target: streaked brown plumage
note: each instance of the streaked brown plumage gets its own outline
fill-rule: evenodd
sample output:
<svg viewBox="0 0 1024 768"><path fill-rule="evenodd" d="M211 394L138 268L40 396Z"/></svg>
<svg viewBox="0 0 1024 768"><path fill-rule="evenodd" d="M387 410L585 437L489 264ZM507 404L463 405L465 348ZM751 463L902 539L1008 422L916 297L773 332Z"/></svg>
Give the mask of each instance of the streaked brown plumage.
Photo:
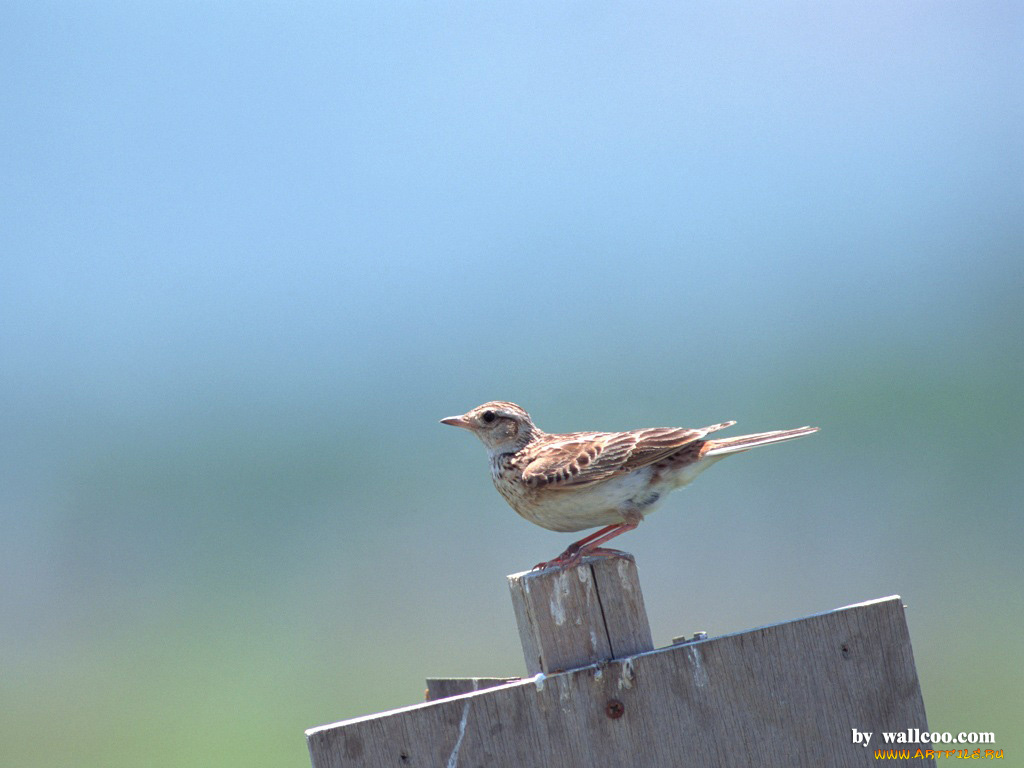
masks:
<svg viewBox="0 0 1024 768"><path fill-rule="evenodd" d="M573 565L588 554L613 553L599 545L632 528L662 503L667 494L690 483L699 473L724 456L758 446L798 438L817 431L816 426L708 440L707 435L735 424L731 421L696 429L669 427L646 428L620 432L582 432L566 434L547 434L535 426L526 410L511 402L490 401L462 415L440 420L444 423L467 429L479 437L488 451L495 488L523 518L552 531L571 532L604 525L600 530L575 543L555 559L536 567Z"/></svg>

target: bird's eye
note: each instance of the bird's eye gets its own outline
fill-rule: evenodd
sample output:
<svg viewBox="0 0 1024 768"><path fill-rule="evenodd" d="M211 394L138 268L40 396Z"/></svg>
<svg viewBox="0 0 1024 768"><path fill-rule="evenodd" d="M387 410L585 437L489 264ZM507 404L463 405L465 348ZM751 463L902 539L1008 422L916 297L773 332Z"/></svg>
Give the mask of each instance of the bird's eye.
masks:
<svg viewBox="0 0 1024 768"><path fill-rule="evenodd" d="M490 424L494 422L497 417L493 411L488 410L482 413L481 418L484 423Z"/></svg>

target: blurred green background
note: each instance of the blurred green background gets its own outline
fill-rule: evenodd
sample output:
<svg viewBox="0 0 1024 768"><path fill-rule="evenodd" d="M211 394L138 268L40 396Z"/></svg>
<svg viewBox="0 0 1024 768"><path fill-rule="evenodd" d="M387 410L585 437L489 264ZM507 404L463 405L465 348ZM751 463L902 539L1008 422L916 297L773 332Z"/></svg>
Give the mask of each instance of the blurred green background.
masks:
<svg viewBox="0 0 1024 768"><path fill-rule="evenodd" d="M657 646L682 633L735 631L899 592L904 597L931 729L994 731L1009 760L1024 760L1022 411L1024 258L1024 12L1020 3L858 2L822 4L360 3L5 3L0 31L0 259L0 752L5 766L308 766L304 728L420 701L426 676L509 675L524 671L504 576L555 555L573 539L525 524L492 489L481 445L436 421L493 398L519 401L548 432L740 421L735 433L817 423L819 435L723 462L620 543L637 556Z"/></svg>

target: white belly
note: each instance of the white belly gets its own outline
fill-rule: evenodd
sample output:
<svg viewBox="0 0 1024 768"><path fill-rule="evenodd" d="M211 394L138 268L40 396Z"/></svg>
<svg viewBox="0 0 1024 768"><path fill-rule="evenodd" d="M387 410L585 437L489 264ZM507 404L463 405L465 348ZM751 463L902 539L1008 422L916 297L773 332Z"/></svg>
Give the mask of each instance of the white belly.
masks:
<svg viewBox="0 0 1024 768"><path fill-rule="evenodd" d="M650 484L651 470L645 469L590 486L560 489L546 488L513 497L506 495L506 499L522 517L547 529L563 532L570 532L625 522L627 514L647 514L659 506L672 486L652 488Z"/></svg>

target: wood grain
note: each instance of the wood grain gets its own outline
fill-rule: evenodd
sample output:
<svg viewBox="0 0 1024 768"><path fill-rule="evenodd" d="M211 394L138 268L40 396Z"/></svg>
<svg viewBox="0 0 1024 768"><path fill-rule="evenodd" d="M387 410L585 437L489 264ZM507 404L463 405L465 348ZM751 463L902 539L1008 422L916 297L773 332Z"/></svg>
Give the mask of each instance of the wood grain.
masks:
<svg viewBox="0 0 1024 768"><path fill-rule="evenodd" d="M654 649L635 562L631 556L586 558L578 567L561 570L553 568L510 575L508 581L528 675L561 671Z"/></svg>
<svg viewBox="0 0 1024 768"><path fill-rule="evenodd" d="M553 675L542 675L484 690L313 729L306 734L314 768L370 766L477 767L563 766L570 768L599 765L646 766L878 766L873 754L881 732L928 727L900 597L892 597L754 630L671 647ZM870 749L852 743L852 728L875 733ZM915 766L934 764L927 760L913 760Z"/></svg>

